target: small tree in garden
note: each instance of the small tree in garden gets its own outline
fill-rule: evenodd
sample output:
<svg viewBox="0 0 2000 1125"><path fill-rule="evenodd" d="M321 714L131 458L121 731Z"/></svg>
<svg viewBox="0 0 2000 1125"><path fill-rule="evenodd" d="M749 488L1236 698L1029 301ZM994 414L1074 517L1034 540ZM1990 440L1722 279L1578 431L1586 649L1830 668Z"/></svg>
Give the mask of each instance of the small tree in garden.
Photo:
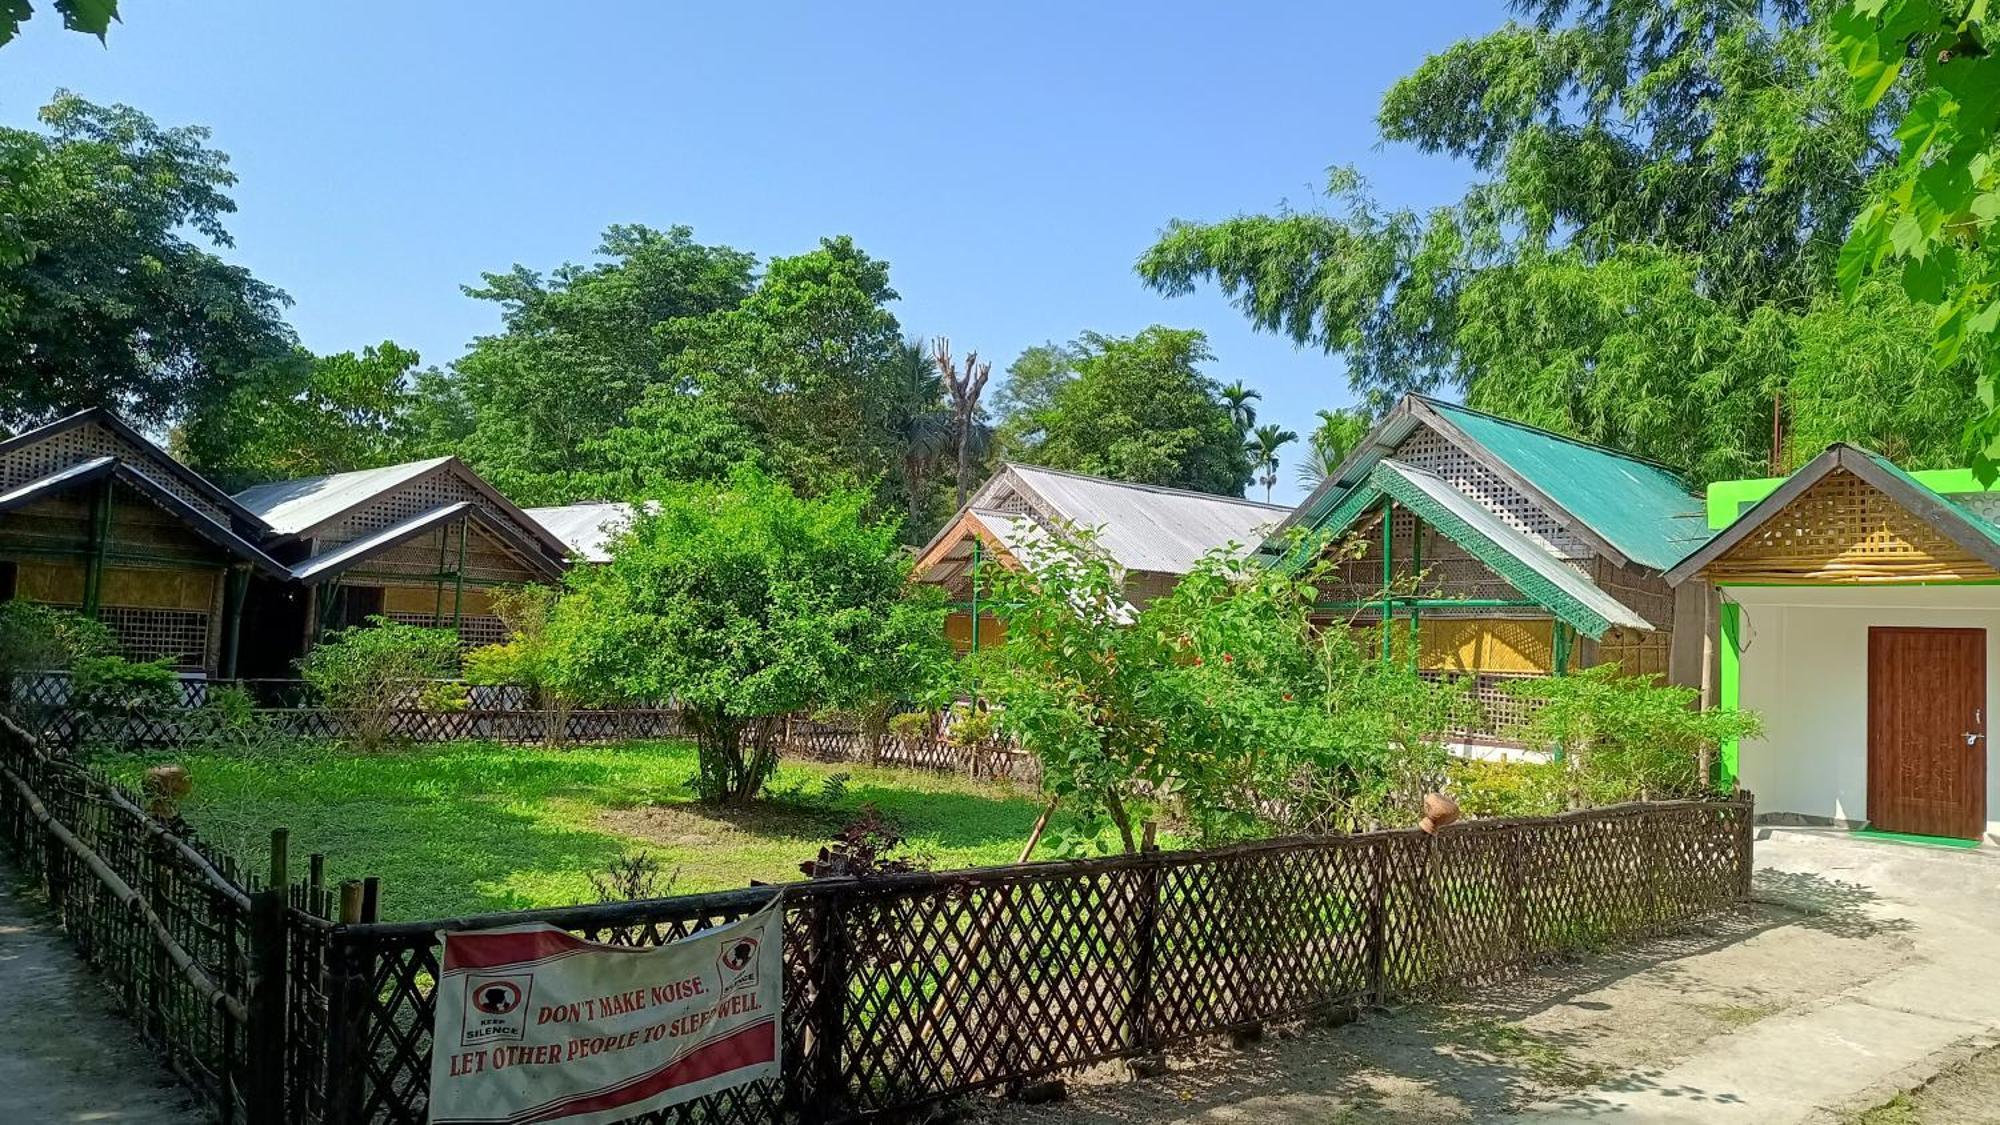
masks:
<svg viewBox="0 0 2000 1125"><path fill-rule="evenodd" d="M707 802L742 804L753 798L776 764L784 716L803 709L857 708L880 698L921 693L947 663L941 594L911 588L895 525L866 520L867 495L851 489L808 500L753 468L741 468L723 489L690 484L663 492L657 510L641 517L615 542L609 564L571 572L569 594L559 602L552 623L560 684L595 685L630 698L672 698L678 701L696 738L700 768L694 787Z"/></svg>
<svg viewBox="0 0 2000 1125"><path fill-rule="evenodd" d="M448 710L464 705L463 685L443 683L459 673L459 642L455 630L407 625L377 615L361 625L332 632L296 664L303 679L315 689L326 707L349 712L353 720L352 739L363 750L377 750L389 741L395 713L413 708Z"/></svg>
<svg viewBox="0 0 2000 1125"><path fill-rule="evenodd" d="M1696 709L1698 693L1692 688L1660 684L1654 676L1625 676L1616 664L1601 664L1566 676L1527 679L1510 686L1512 693L1536 703L1535 715L1519 727L1518 734L1527 744L1548 747L1563 760L1571 803L1580 806L1649 798L1696 796L1708 790L1712 756L1723 741L1759 735L1762 721L1755 712Z"/></svg>
<svg viewBox="0 0 2000 1125"><path fill-rule="evenodd" d="M492 611L508 628L509 640L469 650L463 656L464 676L470 684L490 686L518 686L529 693L529 704L542 710L548 718L551 735L560 741L566 730L569 711L579 701L561 675L559 653L549 628L558 593L549 587L530 585L495 589L489 594Z"/></svg>
<svg viewBox="0 0 2000 1125"><path fill-rule="evenodd" d="M1169 594L1136 611L1124 601L1121 574L1093 548L1089 535L1063 535L1028 570L998 576L993 598L1008 622L1007 643L981 656L980 683L1000 727L1042 763L1045 785L1078 816L1086 833L1094 816L1109 817L1128 851L1139 842L1131 811L1142 795L1172 802L1200 837L1225 838L1268 830L1315 831L1346 829L1415 811L1423 793L1442 782L1444 737L1465 705L1462 688L1426 682L1401 662L1383 661L1343 627L1315 628L1316 571L1295 577L1216 553L1203 561Z"/></svg>

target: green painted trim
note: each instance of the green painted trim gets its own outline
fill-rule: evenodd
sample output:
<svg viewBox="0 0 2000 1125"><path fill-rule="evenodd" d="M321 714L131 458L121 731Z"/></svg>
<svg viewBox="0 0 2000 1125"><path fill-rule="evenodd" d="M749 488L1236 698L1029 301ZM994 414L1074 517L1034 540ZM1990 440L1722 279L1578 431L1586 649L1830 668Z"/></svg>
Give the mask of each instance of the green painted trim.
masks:
<svg viewBox="0 0 2000 1125"><path fill-rule="evenodd" d="M1824 582L1802 583L1776 582L1722 582L1714 584L1719 588L1794 589L1838 589L1849 590L1859 588L1879 589L2000 585L2000 579L1958 579L1950 580L1882 583L1832 583Z"/></svg>
<svg viewBox="0 0 2000 1125"><path fill-rule="evenodd" d="M1740 710L1740 607L1737 603L1724 601L1720 607L1719 679L1717 705L1719 710L1732 711ZM1740 740L1731 738L1719 747L1719 782L1722 790L1734 790L1740 775Z"/></svg>
<svg viewBox="0 0 2000 1125"><path fill-rule="evenodd" d="M1406 609L1520 608L1547 611L1539 602L1523 599L1390 598L1386 599L1369 599L1364 601L1322 602L1315 603L1314 609L1347 609L1376 608L1385 604Z"/></svg>
<svg viewBox="0 0 2000 1125"><path fill-rule="evenodd" d="M1382 505L1382 619L1381 654L1385 662L1392 654L1393 587L1393 519L1395 504L1394 498L1386 498Z"/></svg>
<svg viewBox="0 0 2000 1125"><path fill-rule="evenodd" d="M1893 832L1864 827L1850 832L1853 837L1911 846L1936 847L1954 849L1973 849L1981 846L1981 841L1951 837L1928 836Z"/></svg>

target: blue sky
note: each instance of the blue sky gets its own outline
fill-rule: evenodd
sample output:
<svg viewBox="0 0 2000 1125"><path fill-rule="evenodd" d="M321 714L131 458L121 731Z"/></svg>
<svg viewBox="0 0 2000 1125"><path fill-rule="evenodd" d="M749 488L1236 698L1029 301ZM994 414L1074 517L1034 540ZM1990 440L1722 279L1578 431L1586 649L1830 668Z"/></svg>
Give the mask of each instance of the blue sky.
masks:
<svg viewBox="0 0 2000 1125"><path fill-rule="evenodd" d="M1264 392L1263 416L1305 433L1316 409L1350 401L1339 361L1253 330L1216 292L1168 300L1141 286L1131 264L1170 218L1215 218L1310 199L1329 164L1358 164L1386 202L1423 207L1455 199L1466 178L1461 166L1377 141L1373 118L1382 91L1431 52L1505 21L1500 2L1399 5L1277 3L731 4L320 3L129 0L108 44L61 30L49 4L0 55L0 122L21 125L60 86L97 101L131 103L166 124L207 124L239 175L232 257L295 298L290 318L309 347L324 353L392 338L442 365L498 322L493 307L464 297L458 286L518 262L543 270L587 255L608 223L690 224L699 238L776 256L804 251L822 235L845 233L891 264L905 330L949 337L1004 366L1025 346L1090 330L1124 335L1156 322L1208 331L1220 380L1239 377ZM1278 498L1298 497L1287 465Z"/></svg>

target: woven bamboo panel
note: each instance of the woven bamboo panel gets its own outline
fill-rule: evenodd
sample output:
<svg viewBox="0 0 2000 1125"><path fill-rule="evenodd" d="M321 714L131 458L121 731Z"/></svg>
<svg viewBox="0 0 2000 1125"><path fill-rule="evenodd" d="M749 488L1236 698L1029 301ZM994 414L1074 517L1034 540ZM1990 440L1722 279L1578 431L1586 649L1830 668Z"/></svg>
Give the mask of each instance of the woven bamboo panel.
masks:
<svg viewBox="0 0 2000 1125"><path fill-rule="evenodd" d="M76 464L104 456L113 456L142 472L177 497L226 525L229 516L205 496L187 485L163 465L166 455L157 449L135 445L93 422L64 430L10 452L0 459L0 491L19 487Z"/></svg>
<svg viewBox="0 0 2000 1125"><path fill-rule="evenodd" d="M355 574L373 577L402 577L435 583L438 574L458 571L460 524L449 524L441 529L371 555L354 567ZM464 556L464 575L468 582L484 584L523 584L546 580L541 572L531 566L484 527L468 522Z"/></svg>
<svg viewBox="0 0 2000 1125"><path fill-rule="evenodd" d="M1847 471L1838 471L1827 476L1709 565L1704 574L1713 581L1831 584L1895 583L2000 577L1995 571L1879 490Z"/></svg>
<svg viewBox="0 0 2000 1125"><path fill-rule="evenodd" d="M1553 623L1551 619L1442 618L1424 615L1420 620L1422 669L1462 672L1548 673L1553 667Z"/></svg>
<svg viewBox="0 0 2000 1125"><path fill-rule="evenodd" d="M1392 576L1399 594L1417 593L1427 598L1518 599L1521 595L1507 581L1435 529L1424 525L1420 544L1417 538L1418 523L1409 512L1398 510L1392 524ZM1361 547L1361 555L1343 560L1337 568L1335 581L1320 590L1320 601L1344 603L1361 602L1380 597L1384 586L1380 550L1380 520L1378 515L1355 527L1354 533ZM1492 609L1425 609L1425 615L1458 616L1494 616ZM1531 609L1523 615L1536 616Z"/></svg>
<svg viewBox="0 0 2000 1125"><path fill-rule="evenodd" d="M1647 632L1613 628L1595 646L1595 654L1589 663L1598 664L1616 663L1626 675L1663 676L1668 675L1671 649L1671 632Z"/></svg>
<svg viewBox="0 0 2000 1125"><path fill-rule="evenodd" d="M970 652L972 642L970 613L964 612L955 612L948 615L945 622L945 637L957 653ZM995 647L1004 643L1006 632L1006 623L983 611L980 615L979 640L981 649Z"/></svg>

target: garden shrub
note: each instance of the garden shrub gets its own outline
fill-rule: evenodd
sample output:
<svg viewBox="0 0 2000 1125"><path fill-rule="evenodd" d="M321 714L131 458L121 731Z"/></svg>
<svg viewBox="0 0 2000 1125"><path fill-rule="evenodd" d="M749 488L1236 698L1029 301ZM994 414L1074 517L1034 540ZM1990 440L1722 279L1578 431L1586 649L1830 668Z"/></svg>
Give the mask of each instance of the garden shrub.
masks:
<svg viewBox="0 0 2000 1125"><path fill-rule="evenodd" d="M69 671L77 658L113 655L117 649L112 633L103 623L77 612L20 601L0 602L0 699L11 700L16 682L28 673Z"/></svg>
<svg viewBox="0 0 2000 1125"><path fill-rule="evenodd" d="M1552 815L1564 810L1567 798L1563 767L1559 763L1518 761L1478 761L1459 759L1450 764L1450 792L1464 814L1474 817L1507 817Z"/></svg>
<svg viewBox="0 0 2000 1125"><path fill-rule="evenodd" d="M77 657L71 665L71 707L87 719L96 730L115 720L127 722L158 716L180 708L180 681L170 660L132 661L118 655L88 655Z"/></svg>
<svg viewBox="0 0 2000 1125"><path fill-rule="evenodd" d="M361 749L379 749L389 741L396 713L413 709L446 710L464 706L464 685L439 683L454 678L459 669L458 637L454 630L407 625L376 615L363 624L333 632L296 663L302 677L316 690L325 706L349 713L353 740Z"/></svg>
<svg viewBox="0 0 2000 1125"><path fill-rule="evenodd" d="M1549 749L1563 765L1564 783L1571 805L1579 807L1636 800L1700 796L1713 791L1712 765L1717 748L1727 740L1756 736L1761 730L1760 716L1748 711L1699 710L1696 689L1659 683L1656 676L1624 675L1616 664L1604 664L1563 676L1523 679L1509 686L1511 693L1536 702L1534 717L1519 726L1516 734L1529 746Z"/></svg>

